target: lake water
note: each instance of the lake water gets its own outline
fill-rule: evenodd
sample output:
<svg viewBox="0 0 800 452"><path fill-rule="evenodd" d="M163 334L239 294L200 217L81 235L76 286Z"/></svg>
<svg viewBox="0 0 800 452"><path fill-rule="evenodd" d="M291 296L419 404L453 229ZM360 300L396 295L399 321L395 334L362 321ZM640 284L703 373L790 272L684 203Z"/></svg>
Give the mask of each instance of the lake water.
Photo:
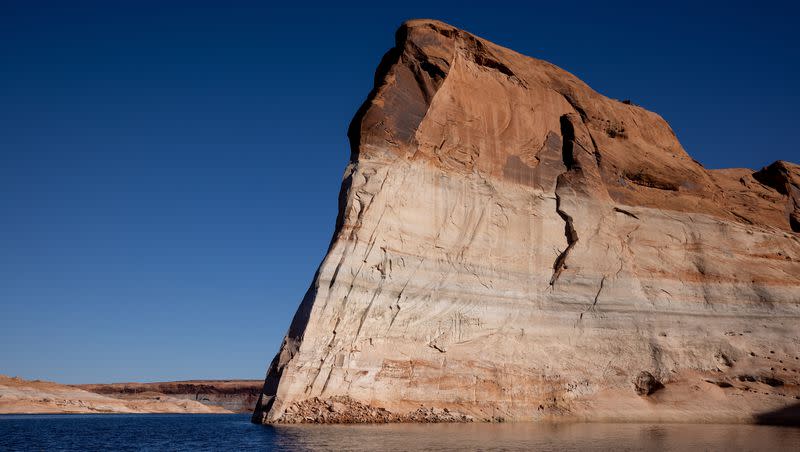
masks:
<svg viewBox="0 0 800 452"><path fill-rule="evenodd" d="M472 424L428 425L410 424L339 426L310 425L304 426L262 426L250 424L248 415L46 415L28 416L0 415L0 451L31 450L72 450L76 451L107 450L331 450L339 451L406 450L448 451L479 450L537 450L541 451L586 450L650 450L667 451L708 450L733 451L753 450L776 451L781 450L800 451L800 428L739 425L659 424Z"/></svg>

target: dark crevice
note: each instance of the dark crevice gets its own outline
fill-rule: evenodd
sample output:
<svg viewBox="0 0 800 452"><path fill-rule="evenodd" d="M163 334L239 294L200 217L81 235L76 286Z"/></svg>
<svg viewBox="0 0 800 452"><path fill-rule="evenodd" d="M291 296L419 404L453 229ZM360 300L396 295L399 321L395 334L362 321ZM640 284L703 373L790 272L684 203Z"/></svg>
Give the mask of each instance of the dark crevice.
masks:
<svg viewBox="0 0 800 452"><path fill-rule="evenodd" d="M631 212L618 207L614 207L613 211L629 216L638 220L640 218Z"/></svg>
<svg viewBox="0 0 800 452"><path fill-rule="evenodd" d="M562 209L561 200L559 193L559 187L565 182L565 174L575 167L575 161L573 153L575 135L573 126L567 115L563 115L560 119L562 142L562 158L567 171L558 176L556 184L555 194L556 200L556 212L565 221L565 237L567 241L567 246L558 256L553 264L553 274L550 281L550 286L554 285L561 273L566 267L566 260L570 251L578 240L578 236L573 223L573 218Z"/></svg>
<svg viewBox="0 0 800 452"><path fill-rule="evenodd" d="M574 152L574 147L575 133L574 128L567 114L560 117L560 124L562 139L562 160L568 171L572 169L575 164Z"/></svg>
<svg viewBox="0 0 800 452"><path fill-rule="evenodd" d="M556 210L559 215L565 222L565 235L568 245L559 255L554 262L553 267L553 274L550 281L550 286L554 285L561 273L566 267L566 260L569 253L578 240L578 236L573 224L573 220L572 217L562 210L560 196L556 193Z"/></svg>
<svg viewBox="0 0 800 452"><path fill-rule="evenodd" d="M602 157L596 142L589 126L588 116L584 109L580 107L576 101L571 96L559 92L559 93L573 109L578 113L585 128L592 145L594 155L598 169L600 171ZM574 128L573 130L573 140L574 138ZM563 122L563 115L562 120Z"/></svg>

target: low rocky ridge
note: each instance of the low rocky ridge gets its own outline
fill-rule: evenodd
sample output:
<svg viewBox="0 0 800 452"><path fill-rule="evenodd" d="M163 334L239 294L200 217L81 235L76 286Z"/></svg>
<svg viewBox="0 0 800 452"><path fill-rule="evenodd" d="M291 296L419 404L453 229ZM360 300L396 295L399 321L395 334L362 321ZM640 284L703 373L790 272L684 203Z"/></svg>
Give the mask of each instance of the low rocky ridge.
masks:
<svg viewBox="0 0 800 452"><path fill-rule="evenodd" d="M780 160L761 169L707 170L687 154L663 118L634 104L604 97L571 74L551 64L519 54L438 21L416 20L403 23L376 73L375 86L350 125L351 160L345 171L333 240L269 369L253 417L254 422L380 422L409 420L415 412L454 413L479 421L562 419L591 421L796 422L800 405L800 166Z"/></svg>
<svg viewBox="0 0 800 452"><path fill-rule="evenodd" d="M207 405L197 401L162 395L135 397L122 399L84 390L76 387L51 382L36 380L32 381L0 375L0 414L88 413L230 413L230 411L220 407Z"/></svg>
<svg viewBox="0 0 800 452"><path fill-rule="evenodd" d="M196 401L206 405L219 407L232 412L253 412L263 382L256 380L191 380L186 381L143 383L122 383L74 385L74 387L120 399L167 398Z"/></svg>

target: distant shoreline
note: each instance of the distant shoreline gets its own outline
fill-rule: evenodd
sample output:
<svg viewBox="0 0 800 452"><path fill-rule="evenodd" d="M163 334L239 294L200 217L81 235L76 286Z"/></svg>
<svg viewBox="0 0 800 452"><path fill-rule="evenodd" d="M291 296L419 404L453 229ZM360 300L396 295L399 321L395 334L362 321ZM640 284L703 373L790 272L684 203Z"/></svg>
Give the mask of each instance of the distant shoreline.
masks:
<svg viewBox="0 0 800 452"><path fill-rule="evenodd" d="M252 412L262 385L260 380L192 380L173 382L98 384L78 385L63 385L58 383L38 380L28 380L0 375L0 415L114 414L224 414Z"/></svg>

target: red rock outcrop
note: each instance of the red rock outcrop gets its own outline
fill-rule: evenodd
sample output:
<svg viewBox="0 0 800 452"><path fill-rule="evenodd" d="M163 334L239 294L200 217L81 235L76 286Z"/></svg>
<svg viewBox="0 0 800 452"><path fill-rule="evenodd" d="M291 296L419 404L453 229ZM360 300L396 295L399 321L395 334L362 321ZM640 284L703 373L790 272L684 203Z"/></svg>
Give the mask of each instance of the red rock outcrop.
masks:
<svg viewBox="0 0 800 452"><path fill-rule="evenodd" d="M604 97L569 73L549 63L527 57L435 20L406 22L397 32L396 46L385 55L377 71L374 88L350 126L351 156L340 194L340 209L331 246L300 306L278 355L272 360L253 422L294 422L302 409L342 398L401 417L420 409L450 410L479 420L569 418L585 420L749 421L799 402L800 387L800 166L779 161L759 171L744 169L707 170L687 154L663 118L638 106ZM633 383L644 371L664 387L646 396L636 395Z"/></svg>

